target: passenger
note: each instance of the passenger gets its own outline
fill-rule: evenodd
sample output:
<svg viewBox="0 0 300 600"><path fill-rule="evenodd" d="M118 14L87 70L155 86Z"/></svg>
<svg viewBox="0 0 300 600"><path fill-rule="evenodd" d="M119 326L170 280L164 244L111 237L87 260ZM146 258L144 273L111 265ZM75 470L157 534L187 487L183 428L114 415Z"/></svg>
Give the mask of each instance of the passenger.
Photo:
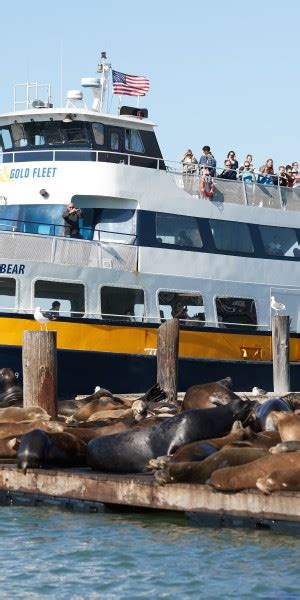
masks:
<svg viewBox="0 0 300 600"><path fill-rule="evenodd" d="M217 176L220 178L234 180L238 179L237 178L237 173L235 169L233 168L231 163L229 159L225 159L224 164L224 168L222 172Z"/></svg>
<svg viewBox="0 0 300 600"><path fill-rule="evenodd" d="M59 316L60 307L61 305L59 301L53 301L50 310L43 314L51 320L55 320L59 318L60 314Z"/></svg>
<svg viewBox="0 0 300 600"><path fill-rule="evenodd" d="M257 183L265 185L273 185L273 178L274 172L273 165L273 161L272 159L268 159L265 164L261 166L259 170L261 174L258 175Z"/></svg>
<svg viewBox="0 0 300 600"><path fill-rule="evenodd" d="M212 177L215 176L216 170L216 161L214 157L211 152L211 150L209 146L204 146L202 149L203 153L199 160L199 164L201 168L201 166L206 166L209 168L209 172Z"/></svg>
<svg viewBox="0 0 300 600"><path fill-rule="evenodd" d="M293 187L299 187L300 185L300 181L299 166L298 162L294 161L291 166L292 166L292 172L294 179L294 183Z"/></svg>
<svg viewBox="0 0 300 600"><path fill-rule="evenodd" d="M181 301L177 301L172 309L171 314L173 318L176 318L182 320L190 319L190 317L188 314L187 309Z"/></svg>
<svg viewBox="0 0 300 600"><path fill-rule="evenodd" d="M76 209L73 204L74 203L69 203L66 208L66 211L63 212L62 217L64 221L64 236L74 238L81 238L79 231L80 230L79 225L79 220L83 215L81 209Z"/></svg>
<svg viewBox="0 0 300 600"><path fill-rule="evenodd" d="M208 198L213 199L214 195L216 189L213 178L210 172L212 170L208 167L204 165L203 164L200 168L200 185L199 183L200 191L200 196L203 198Z"/></svg>
<svg viewBox="0 0 300 600"><path fill-rule="evenodd" d="M286 165L286 170L285 168L287 179L287 186L288 188L292 188L294 186L295 178L294 174L293 174L291 165Z"/></svg>
<svg viewBox="0 0 300 600"><path fill-rule="evenodd" d="M244 161L243 170L240 172L239 179L245 183L254 183L255 181L255 177L254 172L250 170L250 165L249 161L246 160Z"/></svg>
<svg viewBox="0 0 300 600"><path fill-rule="evenodd" d="M187 151L185 152L181 161L183 165L183 172L186 174L191 174L195 173L198 162L191 149L187 149Z"/></svg>
<svg viewBox="0 0 300 600"><path fill-rule="evenodd" d="M229 160L230 161L231 169L237 170L238 168L238 162L236 158L236 155L234 151L230 151L227 156L227 160Z"/></svg>
<svg viewBox="0 0 300 600"><path fill-rule="evenodd" d="M285 172L285 166L281 165L278 168L278 173L276 177L274 179L274 185L278 185L281 187L287 187L288 182L287 180L287 176Z"/></svg>
<svg viewBox="0 0 300 600"><path fill-rule="evenodd" d="M250 171L254 172L253 159L252 155L250 154L248 154L243 164L239 169L239 173L241 173L245 170L244 169L245 162L249 163L250 167Z"/></svg>
<svg viewBox="0 0 300 600"><path fill-rule="evenodd" d="M180 235L179 239L177 243L182 246L193 246L193 242L189 236L188 236L184 230L182 230L179 235Z"/></svg>

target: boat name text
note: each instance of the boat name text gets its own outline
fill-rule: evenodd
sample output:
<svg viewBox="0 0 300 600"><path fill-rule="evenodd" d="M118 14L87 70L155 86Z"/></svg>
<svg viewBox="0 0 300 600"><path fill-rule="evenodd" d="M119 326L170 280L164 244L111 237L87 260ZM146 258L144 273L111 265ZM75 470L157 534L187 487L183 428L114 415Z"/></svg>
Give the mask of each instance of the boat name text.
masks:
<svg viewBox="0 0 300 600"><path fill-rule="evenodd" d="M56 176L57 167L38 167L30 168L10 168L10 179L20 179L32 177L33 178L52 178Z"/></svg>
<svg viewBox="0 0 300 600"><path fill-rule="evenodd" d="M0 263L0 273L17 274L24 274L25 270L25 265L21 264L8 264Z"/></svg>

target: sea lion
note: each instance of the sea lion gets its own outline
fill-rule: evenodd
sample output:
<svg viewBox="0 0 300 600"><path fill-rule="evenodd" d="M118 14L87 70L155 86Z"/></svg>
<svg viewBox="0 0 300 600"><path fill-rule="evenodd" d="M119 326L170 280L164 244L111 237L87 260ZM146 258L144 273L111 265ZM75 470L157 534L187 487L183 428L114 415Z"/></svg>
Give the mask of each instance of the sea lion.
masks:
<svg viewBox="0 0 300 600"><path fill-rule="evenodd" d="M28 408L24 408L20 407L11 406L4 408L0 408L0 423L13 423L33 421L39 419L46 421L51 419L50 415L42 408L37 406L33 406Z"/></svg>
<svg viewBox="0 0 300 600"><path fill-rule="evenodd" d="M65 429L65 431L72 434L86 442L88 442L96 437L101 436L110 435L115 433L119 433L130 430L130 426L123 422L119 422L114 424L101 427L80 427L68 426Z"/></svg>
<svg viewBox="0 0 300 600"><path fill-rule="evenodd" d="M300 415L296 414L290 414L282 412L272 412L273 421L277 425L280 436L282 442L293 441L300 441Z"/></svg>
<svg viewBox="0 0 300 600"><path fill-rule="evenodd" d="M85 466L86 462L86 444L81 440L72 434L68 433L48 433L40 429L34 429L34 430L22 436L17 456L18 462L18 467L22 469L23 473L26 473L27 468L41 468L49 466L76 467Z"/></svg>
<svg viewBox="0 0 300 600"><path fill-rule="evenodd" d="M162 485L168 483L182 482L191 483L205 484L210 477L212 473L219 469L230 466L247 464L262 457L267 454L267 449L259 448L232 448L224 447L223 449L200 462L190 462L170 463L166 469L157 471L154 475L157 482Z"/></svg>
<svg viewBox="0 0 300 600"><path fill-rule="evenodd" d="M222 405L227 404L240 397L232 391L229 386L229 378L216 382L196 385L191 387L186 391L182 404L182 410L194 409L213 408L218 405Z"/></svg>
<svg viewBox="0 0 300 600"><path fill-rule="evenodd" d="M278 469L273 471L267 476L259 478L256 482L256 487L266 494L276 491L292 491L296 492L300 491L300 468L294 469Z"/></svg>
<svg viewBox="0 0 300 600"><path fill-rule="evenodd" d="M261 404L257 404L249 421L250 426L255 432L266 431L274 431L277 429L276 425L273 420L272 411L289 412L291 414L292 410L287 402L282 398L274 398L265 401Z"/></svg>
<svg viewBox="0 0 300 600"><path fill-rule="evenodd" d="M1 440L0 441L0 458L14 458L17 456L17 452L19 445L19 439L15 437L9 437Z"/></svg>
<svg viewBox="0 0 300 600"><path fill-rule="evenodd" d="M231 492L256 487L256 482L259 478L268 476L273 471L279 469L289 469L300 468L300 452L293 452L295 453L273 454L269 453L265 456L246 465L236 466L222 469L213 473L211 477L210 483L217 491Z"/></svg>
<svg viewBox="0 0 300 600"><path fill-rule="evenodd" d="M15 423L0 423L0 441L8 437L19 437L24 434L37 428L50 432L63 432L66 426L62 423L51 421L36 420L38 421Z"/></svg>
<svg viewBox="0 0 300 600"><path fill-rule="evenodd" d="M125 408L124 404L120 401L117 401L110 397L105 397L103 398L96 398L91 401L78 409L72 416L73 420L77 422L88 421L91 417L93 415L102 411L111 411L119 409L123 407Z"/></svg>
<svg viewBox="0 0 300 600"><path fill-rule="evenodd" d="M22 406L23 402L23 394L22 387L18 383L14 372L9 368L2 368L0 371L0 407L13 406Z"/></svg>
<svg viewBox="0 0 300 600"><path fill-rule="evenodd" d="M273 454L278 454L288 452L296 452L300 451L300 441L286 441L288 442L283 442L279 443L276 445L271 447L269 451Z"/></svg>
<svg viewBox="0 0 300 600"><path fill-rule="evenodd" d="M88 464L94 469L111 472L140 472L144 470L150 459L167 454L171 454L182 445L201 439L207 439L224 434L231 429L233 422L238 419L242 420L249 414L251 402L238 399L229 404L212 409L190 410L182 412L155 425L141 429L136 428L123 433L96 438L88 444Z"/></svg>

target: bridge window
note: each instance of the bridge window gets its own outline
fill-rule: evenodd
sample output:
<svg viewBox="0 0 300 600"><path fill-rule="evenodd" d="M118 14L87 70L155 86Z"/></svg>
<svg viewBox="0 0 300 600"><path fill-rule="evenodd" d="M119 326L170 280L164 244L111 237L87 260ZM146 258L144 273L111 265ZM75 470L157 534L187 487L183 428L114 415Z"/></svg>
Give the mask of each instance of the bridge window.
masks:
<svg viewBox="0 0 300 600"><path fill-rule="evenodd" d="M160 316L160 320L162 321L173 318L177 318L186 325L197 326L201 326L205 321L205 315L203 303L203 299L202 294L167 291L160 291L158 297Z"/></svg>
<svg viewBox="0 0 300 600"><path fill-rule="evenodd" d="M63 130L65 138L66 143L73 144L81 144L86 142L86 134L85 129L84 122L76 121L71 122L73 123L63 123L64 127Z"/></svg>
<svg viewBox="0 0 300 600"><path fill-rule="evenodd" d="M16 122L11 125L11 129L15 148L19 148L27 146L28 143L26 134L25 129L23 124Z"/></svg>
<svg viewBox="0 0 300 600"><path fill-rule="evenodd" d="M99 123L92 123L92 129L94 137L95 143L98 145L104 145L105 138L104 135L104 128L103 124Z"/></svg>
<svg viewBox="0 0 300 600"><path fill-rule="evenodd" d="M1 127L0 130L0 151L6 151L12 149L13 144L12 139L11 132L9 127Z"/></svg>
<svg viewBox="0 0 300 600"><path fill-rule="evenodd" d="M113 131L113 132L110 133L110 146L111 150L115 151L119 150L120 146L120 137L118 132Z"/></svg>
<svg viewBox="0 0 300 600"><path fill-rule="evenodd" d="M255 302L253 298L229 297L216 297L216 307L219 326L231 328L236 325L257 325L257 318Z"/></svg>
<svg viewBox="0 0 300 600"><path fill-rule="evenodd" d="M210 225L215 245L218 250L234 252L253 253L254 250L249 228L248 224L242 223L210 219Z"/></svg>
<svg viewBox="0 0 300 600"><path fill-rule="evenodd" d="M158 213L156 216L156 239L159 243L176 245L191 248L189 247L201 248L203 244L200 234L197 221L194 217L170 214Z"/></svg>
<svg viewBox="0 0 300 600"><path fill-rule="evenodd" d="M293 229L271 226L259 226L259 228L262 238L265 250L268 255L277 256L290 256L288 257L300 256L300 248L297 239L296 233Z"/></svg>
<svg viewBox="0 0 300 600"><path fill-rule="evenodd" d="M126 150L140 153L144 153L145 151L140 135L139 131L135 129L125 129L125 148Z"/></svg>
<svg viewBox="0 0 300 600"><path fill-rule="evenodd" d="M53 302L58 300L60 303L59 317L67 317L80 318L84 316L85 309L84 286L83 284L68 283L63 281L57 281L39 280L35 282L34 289L34 306L40 306L42 311L49 311Z"/></svg>
<svg viewBox="0 0 300 600"><path fill-rule="evenodd" d="M101 308L102 318L105 319L117 321L142 322L144 315L144 291L140 289L135 289L122 287L108 286L104 286L101 290Z"/></svg>
<svg viewBox="0 0 300 600"><path fill-rule="evenodd" d="M16 286L16 282L14 278L6 278L2 277L4 278L0 278L0 307L2 311L10 311L15 309Z"/></svg>
<svg viewBox="0 0 300 600"><path fill-rule="evenodd" d="M132 209L116 209L104 208L99 210L95 209L95 217L96 221L94 235L94 239L97 239L101 241L130 244L134 243L136 236L136 212Z"/></svg>

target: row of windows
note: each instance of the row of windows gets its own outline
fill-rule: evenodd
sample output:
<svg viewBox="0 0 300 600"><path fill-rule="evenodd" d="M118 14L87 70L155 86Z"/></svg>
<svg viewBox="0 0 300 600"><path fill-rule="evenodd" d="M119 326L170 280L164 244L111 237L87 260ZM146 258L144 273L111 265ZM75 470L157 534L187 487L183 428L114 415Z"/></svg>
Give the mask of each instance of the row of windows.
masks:
<svg viewBox="0 0 300 600"><path fill-rule="evenodd" d="M15 123L0 128L0 146L2 146L2 152L27 148L40 148L44 146L81 145L87 145L89 141L93 141L96 146L102 147L106 144L111 151L122 151L124 146L125 150L142 154L146 152L139 131L135 129L106 127L101 123L92 123L91 126L92 137L90 131L90 124L83 121L75 121L66 123L62 121L47 121L43 122L31 120L33 121L26 123Z"/></svg>
<svg viewBox="0 0 300 600"><path fill-rule="evenodd" d="M202 295L198 293L190 293L164 290L158 292L158 304L159 316L152 315L145 319L145 295L142 289L120 287L114 286L103 286L100 290L101 313L93 316L107 320L139 322L155 320L162 322L173 317L190 326L200 326L205 324L205 309ZM49 311L54 301L59 301L60 307L57 317L75 317L82 318L85 314L85 289L83 284L53 281L37 280L34 285L34 306L40 306L42 310ZM244 325L257 326L257 316L254 298L224 297L215 297L215 304L218 326L229 327ZM0 309L9 311L15 309L16 282L14 278L2 278L0 280Z"/></svg>
<svg viewBox="0 0 300 600"><path fill-rule="evenodd" d="M168 245L184 246L189 249L201 249L210 244L209 234L211 234L215 248L223 252L240 253L252 255L259 249L258 245L262 246L262 251L271 256L292 257L300 257L300 233L292 228L261 225L251 225L244 223L212 219L208 220L187 216L159 213L156 217L156 243Z"/></svg>
<svg viewBox="0 0 300 600"><path fill-rule="evenodd" d="M243 223L212 219L200 219L195 217L162 213L154 213L124 208L120 209L110 208L84 208L83 216L80 220L80 235L82 239L128 243L146 246L156 246L183 247L189 250L193 249L197 250L202 249L209 252L217 251L226 253L262 256L282 257L299 259L300 253L300 231L291 228ZM0 230L15 231L52 235L63 235L63 225L62 214L65 209L64 205L52 205L17 205L0 207ZM81 202L84 198L74 196L73 201L77 207L81 207Z"/></svg>

